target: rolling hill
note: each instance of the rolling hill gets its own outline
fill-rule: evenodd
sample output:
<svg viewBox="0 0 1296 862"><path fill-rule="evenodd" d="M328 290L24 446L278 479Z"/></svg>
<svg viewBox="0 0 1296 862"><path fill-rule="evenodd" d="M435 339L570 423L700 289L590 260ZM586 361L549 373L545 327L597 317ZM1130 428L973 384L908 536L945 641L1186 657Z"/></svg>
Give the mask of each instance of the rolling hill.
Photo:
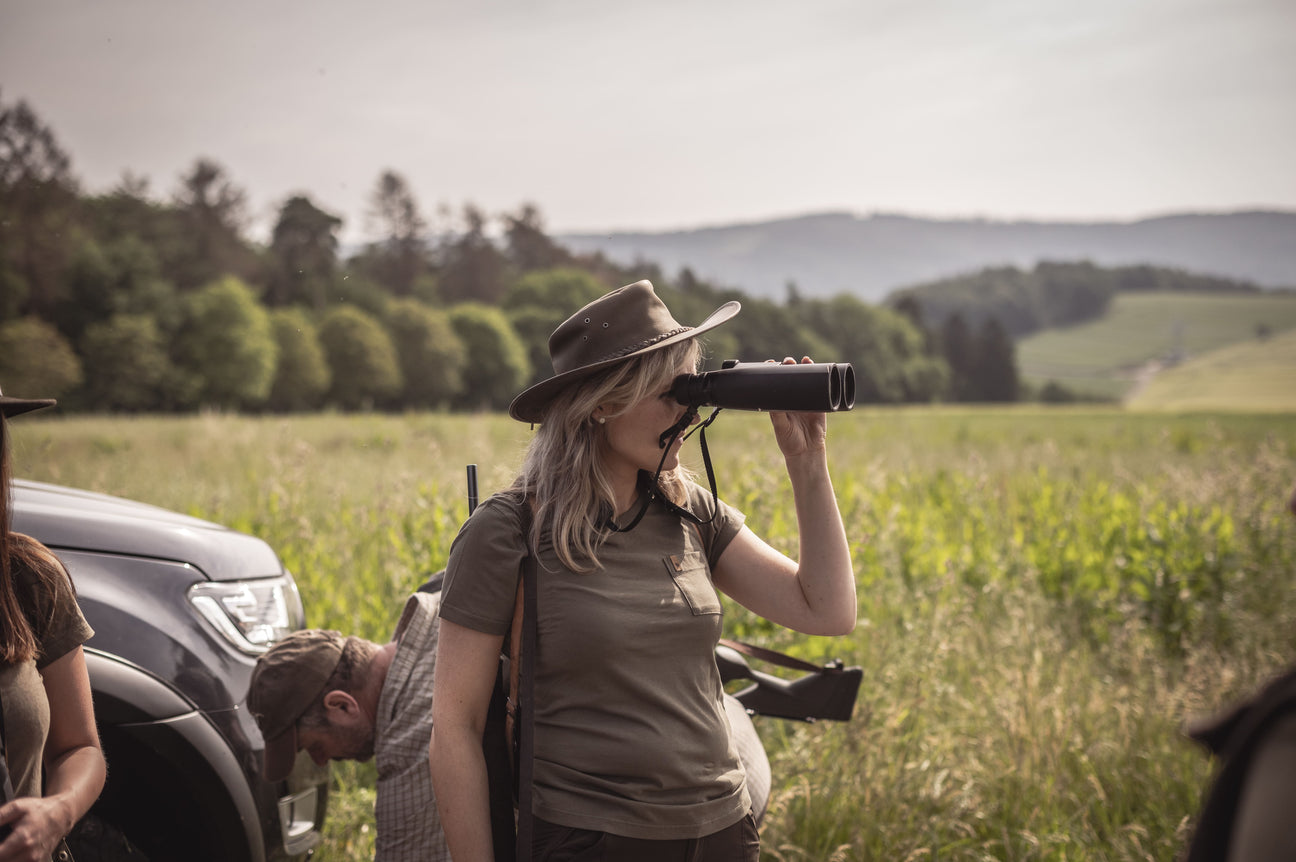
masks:
<svg viewBox="0 0 1296 862"><path fill-rule="evenodd" d="M1129 222L1087 223L924 219L897 215L829 213L755 223L653 233L616 232L557 235L554 240L578 253L600 252L618 264L651 261L672 277L686 266L699 277L752 295L782 301L791 282L804 297L823 297L847 292L869 302L879 302L895 289L994 266L1033 267L1039 260L1068 261L1088 260L1102 266L1150 264L1254 282L1263 287L1296 286L1296 212L1258 211L1218 214L1180 214Z"/></svg>
<svg viewBox="0 0 1296 862"><path fill-rule="evenodd" d="M1267 343L1296 330L1296 294L1236 294L1118 293L1104 318L1078 326L1044 331L1017 342L1017 361L1023 380L1036 386L1053 379L1075 391L1105 397L1123 397L1143 381L1160 377L1176 366L1233 346L1254 345L1263 353ZM1296 363L1288 367L1289 388L1296 392Z"/></svg>
<svg viewBox="0 0 1296 862"><path fill-rule="evenodd" d="M1296 412L1296 328L1267 339L1242 342L1209 353L1157 374L1126 400L1126 406L1133 410L1186 412L1197 411Z"/></svg>

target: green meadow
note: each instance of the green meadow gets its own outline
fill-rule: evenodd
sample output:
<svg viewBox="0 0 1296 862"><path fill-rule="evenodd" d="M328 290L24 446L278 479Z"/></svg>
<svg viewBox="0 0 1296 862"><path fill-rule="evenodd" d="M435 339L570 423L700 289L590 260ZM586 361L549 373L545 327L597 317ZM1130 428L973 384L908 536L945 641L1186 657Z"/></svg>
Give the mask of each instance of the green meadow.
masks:
<svg viewBox="0 0 1296 862"><path fill-rule="evenodd" d="M1131 409L1187 411L1212 409L1296 411L1296 329L1260 340L1252 339L1215 350L1159 373L1126 402Z"/></svg>
<svg viewBox="0 0 1296 862"><path fill-rule="evenodd" d="M1283 509L1296 478L1296 413L1130 413L1108 408L869 409L830 417L830 457L859 583L859 626L846 638L814 638L780 630L727 604L727 633L819 662L838 657L866 672L853 721L807 725L756 719L773 764L775 788L762 833L764 860L1163 860L1175 857L1186 838L1213 764L1180 731L1184 720L1227 703L1296 659L1296 520ZM28 420L13 424L17 475L137 498L235 526L269 540L298 579L311 623L379 639L388 637L404 596L439 567L467 510L463 466L479 464L483 495L505 484L530 430L501 416L381 415L254 418L213 414L170 418ZM787 482L765 416L724 412L707 434L721 495L747 513L750 527L793 555L798 539ZM315 858L329 862L372 858L373 771L370 765L336 765L326 843Z"/></svg>
<svg viewBox="0 0 1296 862"><path fill-rule="evenodd" d="M1138 369L1150 362L1163 362L1171 357L1195 359L1232 345L1253 342L1262 355L1268 352L1266 341L1281 333L1296 329L1296 294L1117 293L1107 314L1100 320L1073 327L1047 330L1018 342L1017 355L1023 379L1038 386L1052 379L1080 392L1118 400L1136 386ZM1267 332L1269 339L1258 338Z"/></svg>

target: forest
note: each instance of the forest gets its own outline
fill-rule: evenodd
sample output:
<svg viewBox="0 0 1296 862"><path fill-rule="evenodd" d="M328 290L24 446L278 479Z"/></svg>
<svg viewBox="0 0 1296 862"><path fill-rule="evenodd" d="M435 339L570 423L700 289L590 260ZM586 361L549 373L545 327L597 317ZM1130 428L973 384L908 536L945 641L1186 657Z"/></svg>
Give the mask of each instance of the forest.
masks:
<svg viewBox="0 0 1296 862"><path fill-rule="evenodd" d="M1018 339L1049 328L1069 326L1097 319L1105 314L1113 296L1118 293L1148 293L1165 292L1236 295L1261 293L1260 286L1247 282L1148 265L1103 268L1089 262L1040 262L1028 272L1010 266L986 268L978 272L897 290L888 296L887 302L901 308L909 306L922 309L926 324L940 327L957 314L969 325L982 325L991 318L998 320L1012 338Z"/></svg>
<svg viewBox="0 0 1296 862"><path fill-rule="evenodd" d="M739 287L707 283L687 269L667 274L650 261L618 266L599 254L575 255L547 236L539 207L526 202L514 212L487 214L471 203L428 216L399 171L383 170L369 193L363 245L344 252L339 239L344 221L301 192L281 202L267 243L249 238L247 194L216 160L199 156L165 196L151 193L149 178L127 174L108 193L84 193L54 132L26 102L0 103L0 380L11 394L59 397L64 411L124 413L218 410L245 412L499 410L525 385L548 376L547 336L570 312L614 287L648 277L682 323L698 322L725 299L740 299L744 313L708 339L709 363L802 356L854 365L859 403L1007 402L1034 397L1019 380L1013 338L1042 327L1100 316L1122 276L1085 263L1040 264L1033 273L1001 268L899 293L877 306L845 293L826 299L803 298L791 284L783 303L747 296Z"/></svg>

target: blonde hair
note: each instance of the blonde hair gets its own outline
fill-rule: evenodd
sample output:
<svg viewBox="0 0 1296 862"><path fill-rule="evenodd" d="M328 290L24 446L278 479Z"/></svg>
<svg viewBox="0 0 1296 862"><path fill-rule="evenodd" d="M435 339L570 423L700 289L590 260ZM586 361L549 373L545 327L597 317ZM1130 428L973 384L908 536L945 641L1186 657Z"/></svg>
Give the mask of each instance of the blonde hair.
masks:
<svg viewBox="0 0 1296 862"><path fill-rule="evenodd" d="M550 528L555 552L564 566L579 573L599 568L598 547L611 532L606 525L615 510L615 497L602 452L606 440L592 414L601 406L606 417L619 415L644 399L660 395L678 375L683 364L696 369L701 359L701 347L695 338L637 356L559 392L545 409L543 419L528 447L521 470L511 489L535 501L531 540L534 547L544 528ZM659 484L666 496L678 506L684 503L690 474L682 465L660 475Z"/></svg>

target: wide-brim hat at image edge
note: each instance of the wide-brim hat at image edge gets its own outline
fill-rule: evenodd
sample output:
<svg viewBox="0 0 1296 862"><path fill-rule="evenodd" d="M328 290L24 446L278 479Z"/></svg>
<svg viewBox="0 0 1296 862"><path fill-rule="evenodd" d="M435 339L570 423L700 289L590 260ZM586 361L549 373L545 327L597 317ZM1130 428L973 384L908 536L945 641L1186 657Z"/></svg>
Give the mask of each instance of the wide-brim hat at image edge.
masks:
<svg viewBox="0 0 1296 862"><path fill-rule="evenodd" d="M300 718L322 692L341 658L346 638L337 631L309 629L294 632L276 643L257 660L249 685L246 703L264 737L263 776L270 781L278 781L288 776L294 767L298 752L296 726Z"/></svg>
<svg viewBox="0 0 1296 862"><path fill-rule="evenodd" d="M583 307L560 324L549 339L549 352L554 371L553 376L524 390L511 403L509 413L514 419L535 424L541 422L546 406L561 390L619 362L693 338L729 320L739 312L741 305L736 301L727 301L697 326L684 326L675 320L648 280L641 280L610 292Z"/></svg>
<svg viewBox="0 0 1296 862"><path fill-rule="evenodd" d="M6 396L0 391L0 414L7 418L11 418L28 412L53 406L58 402L54 399L31 399Z"/></svg>

